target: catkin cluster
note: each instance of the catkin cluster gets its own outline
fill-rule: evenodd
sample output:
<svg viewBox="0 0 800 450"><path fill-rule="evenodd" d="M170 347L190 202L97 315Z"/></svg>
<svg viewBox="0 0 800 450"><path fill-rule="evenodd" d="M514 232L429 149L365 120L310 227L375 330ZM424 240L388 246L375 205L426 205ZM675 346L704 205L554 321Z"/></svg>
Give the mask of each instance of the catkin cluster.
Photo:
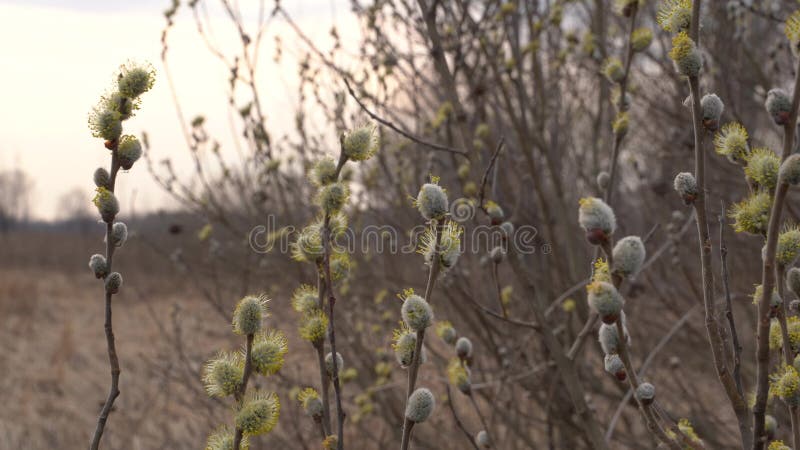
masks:
<svg viewBox="0 0 800 450"><path fill-rule="evenodd" d="M335 243L347 231L348 222L345 210L350 194L350 186L342 171L348 161L361 162L368 160L377 153L380 147L379 127L371 123L362 123L342 135L338 160L325 156L315 161L309 171L309 178L314 188L314 201L320 212L315 220L300 231L292 245L292 255L295 260L314 265L317 275L317 286L302 285L295 290L291 301L293 309L300 315L299 330L301 338L311 343L317 353L320 373L321 392L307 387L296 396L302 408L320 428L325 448L339 448L343 447L342 424L345 415L341 408L340 377L352 378L356 376L355 369L344 370L345 359L335 346L334 306L336 302L335 284L347 280L352 264L350 255ZM331 425L331 414L328 397L330 384L333 384L336 400L339 431L335 432ZM325 348L328 343L330 351Z"/></svg>
<svg viewBox="0 0 800 450"><path fill-rule="evenodd" d="M268 317L267 298L262 295L257 296L247 296L241 299L234 310L232 325L233 333L245 337L245 344L242 349L233 351L221 351L203 366L202 378L207 394L212 397L222 398L234 397L234 410L233 427L226 425L219 428L210 435L207 441L206 450L248 449L248 437L269 433L277 424L280 411L280 402L276 394L258 389L247 391L248 380L254 373L265 377L275 374L282 368L285 356L288 351L287 340L281 331L264 329L264 321Z"/></svg>

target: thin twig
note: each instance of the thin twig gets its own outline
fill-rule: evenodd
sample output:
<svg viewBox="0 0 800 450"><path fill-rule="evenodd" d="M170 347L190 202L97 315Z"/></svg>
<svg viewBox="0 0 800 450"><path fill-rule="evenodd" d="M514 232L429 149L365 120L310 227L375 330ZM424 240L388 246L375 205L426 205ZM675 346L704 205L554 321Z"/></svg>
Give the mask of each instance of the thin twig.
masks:
<svg viewBox="0 0 800 450"><path fill-rule="evenodd" d="M776 251L783 207L789 186L786 182L779 180L775 192L768 225L762 271L762 294L759 300L758 311L757 371L756 402L753 408L754 424L753 431L754 435L753 450L761 450L766 443L765 423L769 378L769 352L770 301L776 278ZM781 162L785 161L793 151L798 109L800 102L800 63L798 63L794 85L793 98L789 119L784 126L783 152Z"/></svg>
<svg viewBox="0 0 800 450"><path fill-rule="evenodd" d="M408 139L419 144L432 149L457 154L469 158L466 151L439 144L434 143L424 140L401 128L397 125L387 119L381 117L369 109L356 95L347 78L343 76L342 78L350 95L364 112L374 120L389 128Z"/></svg>
<svg viewBox="0 0 800 450"><path fill-rule="evenodd" d="M241 406L246 392L249 379L252 372L252 359L251 355L254 338L254 334L248 334L246 340L245 361L242 378L242 382L239 389L235 394L236 403ZM243 430L237 426L234 433L233 450L239 450L243 437Z"/></svg>
<svg viewBox="0 0 800 450"><path fill-rule="evenodd" d="M726 304L726 316L729 326L733 356L733 375L739 394L743 395L741 375L741 355L742 347L739 341L734 318L729 283L729 276L727 262L727 258L728 250L724 235L725 225L724 221L725 213L725 205L723 200L721 203L721 211L718 217L719 225L720 253L722 276L722 283Z"/></svg>
<svg viewBox="0 0 800 450"><path fill-rule="evenodd" d="M431 258L427 284L424 298L427 302L431 303L431 295L440 270L439 255L441 242L441 238L444 226L444 220L437 220L435 226L434 250ZM415 350L408 371L406 403L414 391L418 374L419 367L421 363L421 355L425 333L424 328L416 332L416 339ZM411 433L414 423L407 418L404 421L401 443L401 450L407 450L410 443Z"/></svg>
<svg viewBox="0 0 800 450"><path fill-rule="evenodd" d="M475 450L479 450L479 449L472 436L457 414L453 403L453 399L449 385L445 383L448 399L447 403L458 428L462 431L465 437L470 443Z"/></svg>
<svg viewBox="0 0 800 450"><path fill-rule="evenodd" d="M485 210L484 205L485 191L489 176L489 174L505 144L505 138L501 136L494 151L488 164L482 176L479 194L478 207Z"/></svg>
<svg viewBox="0 0 800 450"><path fill-rule="evenodd" d="M90 450L97 450L99 446L108 418L116 398L120 395L119 384L119 378L121 372L115 344L115 337L113 332L112 311L112 293L105 286L105 282L112 271L113 256L116 247L112 238L114 219L106 222L106 274L103 278L105 293L105 321L104 325L111 375L111 384L107 398L100 412L90 446ZM108 189L113 195L117 175L120 168L118 153L118 140L113 143L111 150L112 155L110 176Z"/></svg>

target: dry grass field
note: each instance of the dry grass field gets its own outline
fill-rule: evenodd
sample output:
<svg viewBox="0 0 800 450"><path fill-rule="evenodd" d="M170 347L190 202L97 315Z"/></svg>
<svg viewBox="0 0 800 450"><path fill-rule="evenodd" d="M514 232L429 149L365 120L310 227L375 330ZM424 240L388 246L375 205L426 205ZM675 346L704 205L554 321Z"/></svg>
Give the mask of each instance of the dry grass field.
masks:
<svg viewBox="0 0 800 450"><path fill-rule="evenodd" d="M22 232L0 236L1 259L0 266L0 392L5 393L0 413L0 449L73 449L85 447L107 392L109 373L103 324L102 286L85 267L89 249L100 246L90 235ZM200 379L201 364L219 348L234 348L239 344L230 332L230 325L199 294L188 281L176 275L169 264L138 243L121 250L118 264L125 272L127 288L114 298L114 327L122 371L119 397L104 438L104 449L196 449L204 446L208 431L227 419L229 410L223 403L208 399ZM297 339L293 323L279 316L289 308L276 307L268 325L286 332L291 350L282 377L268 379L285 393L292 389L291 376L302 372L297 363L311 351ZM298 418L292 405L285 404L281 414L282 431L260 440L284 449L287 430L298 433L291 448L312 448L309 422L290 423ZM281 402L290 403L284 395Z"/></svg>

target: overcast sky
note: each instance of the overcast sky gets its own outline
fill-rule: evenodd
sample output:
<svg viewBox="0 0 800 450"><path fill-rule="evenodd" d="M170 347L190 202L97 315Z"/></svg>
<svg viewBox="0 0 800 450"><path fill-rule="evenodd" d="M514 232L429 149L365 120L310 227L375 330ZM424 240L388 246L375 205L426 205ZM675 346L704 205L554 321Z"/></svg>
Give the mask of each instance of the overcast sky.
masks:
<svg viewBox="0 0 800 450"><path fill-rule="evenodd" d="M32 208L34 219L59 218L58 200L63 193L78 188L85 190L88 204L93 187L91 176L96 166L108 166L108 153L87 128L87 113L111 84L113 72L126 60L151 61L159 74L153 91L144 95L142 110L126 124L126 133L139 135L145 129L150 137L153 157L157 160L169 155L176 159L179 169L187 154L160 59L160 36L164 25L163 10L169 6L169 0L114 1L108 0L60 1L56 0L0 0L0 165L0 170L20 167L33 175L35 186ZM183 10L170 36L170 64L186 116L204 113L211 132L225 144L232 140L226 108L225 87L228 71L202 45L188 10ZM274 22L270 36L264 38L259 79L262 98L272 127L289 129L294 114L287 114L293 105L297 70L292 61L297 49L302 48L284 23ZM303 29L323 47L329 42L328 33L332 24L337 24L343 39L348 39L347 33L358 33L346 0L294 0L284 2ZM170 205L165 194L151 180L144 164L137 164L129 174L122 175L118 183L118 195L124 208L135 198L136 211L140 212ZM213 29L223 46L233 38L227 18L211 9ZM283 37L286 62L280 67L272 62L274 33ZM240 0L239 4L257 6L256 0ZM255 21L254 9L243 13Z"/></svg>

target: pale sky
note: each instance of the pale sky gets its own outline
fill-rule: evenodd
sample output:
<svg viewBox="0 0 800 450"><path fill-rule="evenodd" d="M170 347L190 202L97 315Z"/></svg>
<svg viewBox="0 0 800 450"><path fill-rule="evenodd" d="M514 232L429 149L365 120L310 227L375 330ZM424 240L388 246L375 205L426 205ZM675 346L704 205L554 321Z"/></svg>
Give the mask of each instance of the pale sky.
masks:
<svg viewBox="0 0 800 450"><path fill-rule="evenodd" d="M160 37L165 21L162 14L170 0L111 1L107 0L0 0L0 170L19 167L33 175L35 184L31 215L38 220L59 217L58 201L61 194L75 188L83 189L89 203L93 189L92 174L97 166L108 166L109 156L99 139L93 138L87 127L87 114L111 83L118 66L128 60L153 62L158 74L155 88L143 96L142 110L125 124L125 133L139 135L143 129L149 134L152 156L157 161L170 154L178 167L189 158L160 61ZM170 35L170 64L184 112L190 118L199 113L205 114L210 132L225 145L232 139L225 96L227 70L202 44L188 9L184 6ZM292 126L297 69L293 58L304 48L284 22L278 20L271 23L269 35L264 38L259 61L261 96L273 131L289 130ZM324 49L329 42L328 31L335 22L344 42L357 42L358 28L346 0L294 0L283 2L300 26ZM144 162L140 160L130 173L120 175L117 192L124 211L135 193L135 210L141 212L170 205L164 192L152 181ZM228 19L211 9L213 30L224 46L236 45ZM284 63L279 66L272 62L275 34L281 35L284 43ZM254 0L239 0L240 4L250 6L242 12L255 24ZM216 0L206 0L212 6Z"/></svg>

